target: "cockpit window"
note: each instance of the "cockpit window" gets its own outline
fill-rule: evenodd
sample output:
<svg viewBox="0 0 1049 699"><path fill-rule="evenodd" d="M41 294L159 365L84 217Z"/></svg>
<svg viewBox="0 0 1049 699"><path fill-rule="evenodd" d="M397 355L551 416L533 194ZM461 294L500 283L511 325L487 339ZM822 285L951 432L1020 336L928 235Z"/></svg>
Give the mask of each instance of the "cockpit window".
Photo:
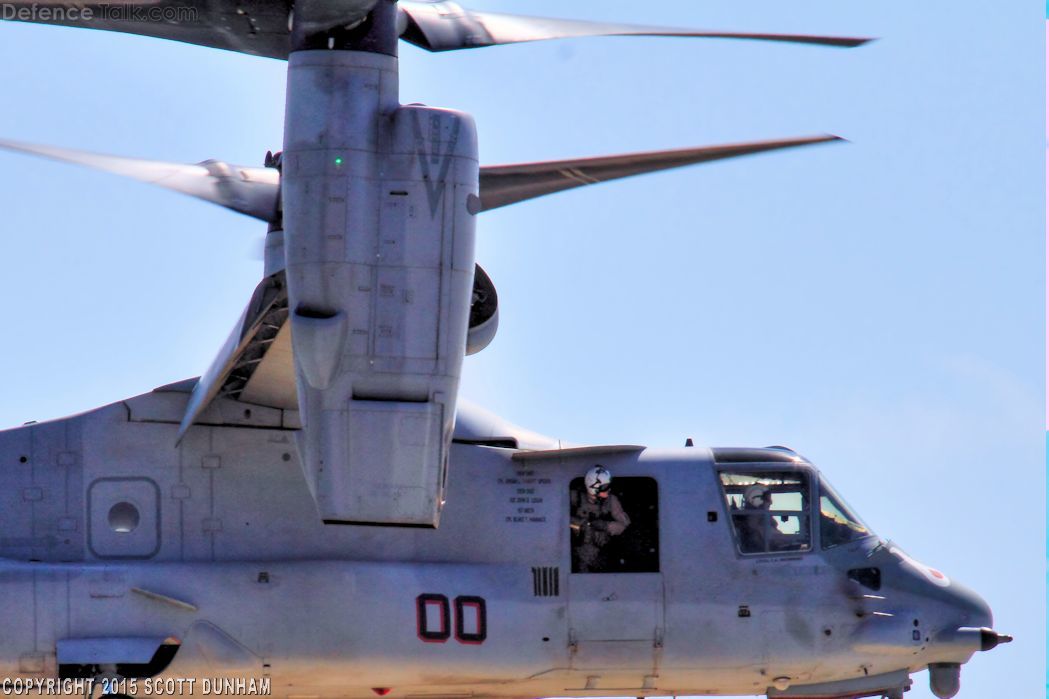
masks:
<svg viewBox="0 0 1049 699"><path fill-rule="evenodd" d="M820 531L821 545L825 549L865 538L874 534L843 501L825 480L820 478Z"/></svg>
<svg viewBox="0 0 1049 699"><path fill-rule="evenodd" d="M810 490L808 474L798 471L773 471L763 472L735 470L719 473L739 551L746 554L807 551L811 549L811 540L809 516Z"/></svg>

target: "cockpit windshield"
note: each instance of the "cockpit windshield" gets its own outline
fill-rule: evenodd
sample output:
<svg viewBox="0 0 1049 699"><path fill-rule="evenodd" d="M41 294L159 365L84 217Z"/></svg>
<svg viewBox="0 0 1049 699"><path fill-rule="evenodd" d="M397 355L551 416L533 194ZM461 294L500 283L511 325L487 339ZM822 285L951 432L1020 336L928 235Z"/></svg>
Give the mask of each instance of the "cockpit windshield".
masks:
<svg viewBox="0 0 1049 699"><path fill-rule="evenodd" d="M822 547L826 549L859 540L870 536L874 534L837 494L826 480L821 477L819 482L820 494L819 502L820 508L820 535Z"/></svg>
<svg viewBox="0 0 1049 699"><path fill-rule="evenodd" d="M720 472L720 479L740 553L747 554L806 551L811 549L809 509L810 505L808 473L800 470L782 471L759 471L734 470Z"/></svg>

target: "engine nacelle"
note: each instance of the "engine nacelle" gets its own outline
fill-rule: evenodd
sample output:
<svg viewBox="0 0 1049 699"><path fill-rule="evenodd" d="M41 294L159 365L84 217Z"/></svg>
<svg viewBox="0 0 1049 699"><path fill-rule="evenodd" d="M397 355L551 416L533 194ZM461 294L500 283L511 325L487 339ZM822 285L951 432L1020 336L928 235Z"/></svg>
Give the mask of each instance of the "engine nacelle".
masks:
<svg viewBox="0 0 1049 699"><path fill-rule="evenodd" d="M490 278L480 265L475 265L475 270L469 320L469 326L467 336L466 355L472 355L486 348L494 338L498 327L498 298L496 290Z"/></svg>
<svg viewBox="0 0 1049 699"><path fill-rule="evenodd" d="M434 527L438 525L463 358L466 352L474 271L474 218L477 211L478 170L475 128L469 116L449 110L397 103L396 58L365 52L308 50L293 52L289 58L286 131L282 165L283 217L291 333L302 430L296 436L306 478L324 522Z"/></svg>

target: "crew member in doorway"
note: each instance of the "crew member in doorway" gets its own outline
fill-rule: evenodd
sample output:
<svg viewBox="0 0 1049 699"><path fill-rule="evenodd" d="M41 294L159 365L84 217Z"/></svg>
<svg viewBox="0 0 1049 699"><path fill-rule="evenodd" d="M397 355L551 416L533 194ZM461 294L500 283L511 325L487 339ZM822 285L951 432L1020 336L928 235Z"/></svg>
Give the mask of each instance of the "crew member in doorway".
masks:
<svg viewBox="0 0 1049 699"><path fill-rule="evenodd" d="M571 494L572 513L570 523L573 534L573 572L585 573L592 572L603 572L608 566L603 550L612 538L621 534L630 526L630 519L623 509L617 497L611 493L612 474L601 465L596 465L586 473L584 480L585 493L574 490Z"/></svg>

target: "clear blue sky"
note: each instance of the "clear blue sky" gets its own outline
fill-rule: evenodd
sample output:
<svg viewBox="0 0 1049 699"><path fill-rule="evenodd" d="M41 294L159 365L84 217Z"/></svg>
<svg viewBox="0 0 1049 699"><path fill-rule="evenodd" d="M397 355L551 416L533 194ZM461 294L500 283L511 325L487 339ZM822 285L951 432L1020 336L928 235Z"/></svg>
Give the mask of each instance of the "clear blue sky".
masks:
<svg viewBox="0 0 1049 699"><path fill-rule="evenodd" d="M1044 691L1044 8L1040 2L732 2L572 3L483 0L478 9L698 27L878 36L881 41L852 51L723 41L592 39L429 55L409 46L402 49L402 99L465 109L479 121L482 161L489 164L833 132L853 143L754 157L590 188L488 213L479 221L479 258L500 290L502 326L493 345L465 363L464 395L527 427L575 441L680 446L686 437L714 445L789 444L814 460L877 532L985 595L1014 644L977 657L963 670L962 699L1041 696ZM81 169L1 154L4 269L0 285L9 312L0 360L5 375L0 427L74 413L204 371L262 273L253 255L265 228L252 220L176 195ZM179 162L216 157L252 165L281 143L285 64L151 39L0 23L0 64L5 65L0 136ZM931 698L922 674L909 699Z"/></svg>

